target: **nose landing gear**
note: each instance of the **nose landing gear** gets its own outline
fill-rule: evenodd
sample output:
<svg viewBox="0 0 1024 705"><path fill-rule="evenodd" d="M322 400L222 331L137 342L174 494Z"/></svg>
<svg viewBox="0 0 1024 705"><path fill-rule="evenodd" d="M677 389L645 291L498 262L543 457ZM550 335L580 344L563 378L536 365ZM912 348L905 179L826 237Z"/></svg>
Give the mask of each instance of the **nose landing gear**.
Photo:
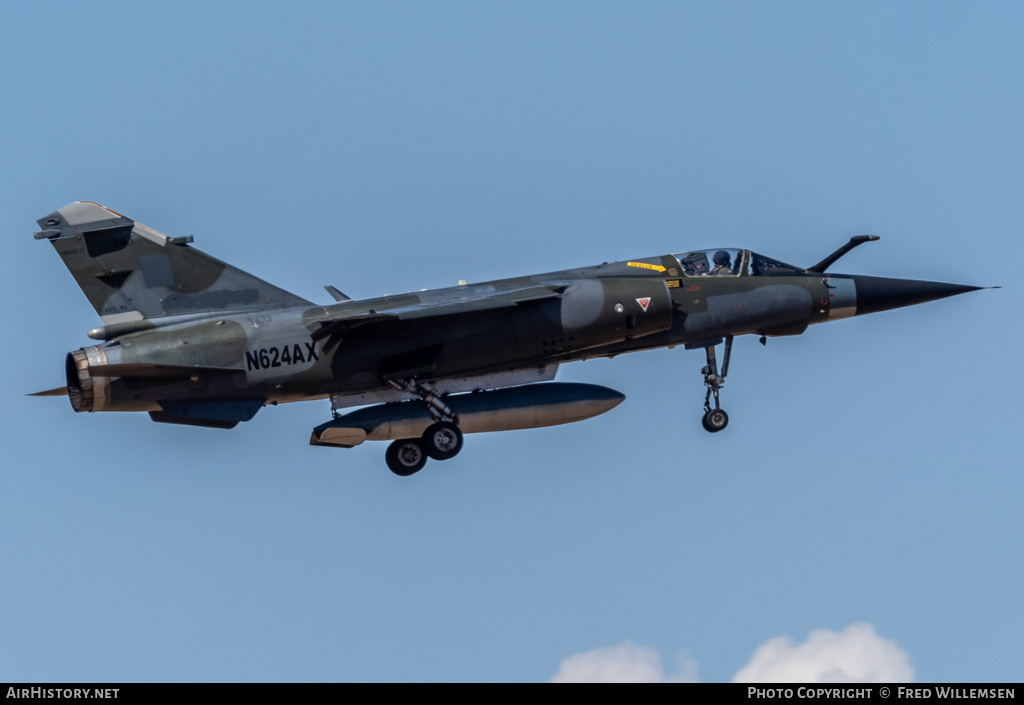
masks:
<svg viewBox="0 0 1024 705"><path fill-rule="evenodd" d="M702 424L705 430L714 433L724 429L728 423L728 415L723 409L708 409L702 418Z"/></svg>
<svg viewBox="0 0 1024 705"><path fill-rule="evenodd" d="M707 363L702 372L707 389L704 406L705 413L702 419L702 426L709 432L716 433L722 430L727 426L729 418L727 413L720 407L719 391L725 382L731 355L733 336L727 336L725 339L723 367L719 376L715 350L718 340L714 341L705 347ZM712 394L714 398L714 408L710 405Z"/></svg>

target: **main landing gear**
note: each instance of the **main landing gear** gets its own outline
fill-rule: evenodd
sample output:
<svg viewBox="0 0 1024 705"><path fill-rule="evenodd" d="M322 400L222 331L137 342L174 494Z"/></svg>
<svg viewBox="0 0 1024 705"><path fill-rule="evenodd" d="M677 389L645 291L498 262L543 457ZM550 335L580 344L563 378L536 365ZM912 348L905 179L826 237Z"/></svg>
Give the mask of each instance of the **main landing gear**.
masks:
<svg viewBox="0 0 1024 705"><path fill-rule="evenodd" d="M433 391L414 381L404 381L388 380L391 386L421 399L434 422L427 427L420 438L400 439L392 442L386 451L385 458L387 466L394 474L404 477L414 474L424 467L428 458L441 461L455 457L463 447L463 435L458 425L458 417Z"/></svg>
<svg viewBox="0 0 1024 705"><path fill-rule="evenodd" d="M719 392L725 382L732 350L733 336L727 336L725 339L723 364L721 374L719 375L716 358L715 347L718 341L705 346L707 364L702 370L707 391L704 405L705 413L702 419L702 426L709 432L716 433L722 430L727 426L729 418L727 413L720 407ZM713 394L714 400L714 408L709 404Z"/></svg>

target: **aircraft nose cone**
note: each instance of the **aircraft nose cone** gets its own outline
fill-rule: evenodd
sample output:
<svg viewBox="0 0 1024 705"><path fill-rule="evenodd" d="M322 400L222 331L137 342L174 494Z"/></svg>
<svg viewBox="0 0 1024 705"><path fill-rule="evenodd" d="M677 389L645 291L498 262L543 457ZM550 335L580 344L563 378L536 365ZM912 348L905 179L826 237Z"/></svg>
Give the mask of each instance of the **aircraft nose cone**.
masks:
<svg viewBox="0 0 1024 705"><path fill-rule="evenodd" d="M944 298L980 289L984 287L937 282L897 279L855 275L851 277L855 283L856 291L856 315L878 312L913 305Z"/></svg>

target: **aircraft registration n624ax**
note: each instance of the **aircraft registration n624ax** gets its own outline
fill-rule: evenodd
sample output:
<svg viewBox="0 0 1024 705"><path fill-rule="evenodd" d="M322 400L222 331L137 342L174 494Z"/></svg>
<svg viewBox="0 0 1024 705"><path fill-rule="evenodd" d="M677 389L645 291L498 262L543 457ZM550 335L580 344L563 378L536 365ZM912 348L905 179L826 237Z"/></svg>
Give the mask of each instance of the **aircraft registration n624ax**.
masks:
<svg viewBox="0 0 1024 705"><path fill-rule="evenodd" d="M583 420L608 411L625 399L621 393L595 385L552 382L560 363L678 345L706 350L703 428L714 433L725 428L729 420L719 401L735 336L749 334L765 337L799 335L811 324L912 305L979 289L975 286L827 273L827 268L852 248L877 236L860 235L809 268L796 267L744 249L713 248L407 294L355 301L328 285L334 304L316 305L192 248L192 237L170 237L96 203L76 201L39 220L35 238L49 240L104 323L87 334L102 343L67 353L64 386L38 395L68 395L75 411L141 411L159 422L228 429L252 418L266 404L330 398L333 418L313 429L310 444L349 448L370 440L390 440L385 462L394 473L407 477L423 468L427 459L448 460L461 451L464 433L534 428ZM714 350L724 342L721 369ZM341 416L338 408L365 407Z"/></svg>

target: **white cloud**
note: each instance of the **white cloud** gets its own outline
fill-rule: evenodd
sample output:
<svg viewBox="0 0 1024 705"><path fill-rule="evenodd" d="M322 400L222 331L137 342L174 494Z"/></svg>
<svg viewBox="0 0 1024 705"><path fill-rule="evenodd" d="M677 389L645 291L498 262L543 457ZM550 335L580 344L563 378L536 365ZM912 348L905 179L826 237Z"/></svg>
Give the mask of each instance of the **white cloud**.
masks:
<svg viewBox="0 0 1024 705"><path fill-rule="evenodd" d="M696 663L692 660L681 657L678 672L666 675L659 653L654 647L637 645L629 641L614 647L602 648L574 655L563 660L558 671L550 681L557 683L648 683L671 682L697 682Z"/></svg>
<svg viewBox="0 0 1024 705"><path fill-rule="evenodd" d="M911 682L915 675L907 654L893 641L877 635L872 624L856 623L839 632L824 630L812 631L805 642L796 645L788 635L774 638L758 647L750 660L733 678L733 682L797 682L820 683L851 682ZM562 661L558 672L552 677L551 682L697 682L697 663L681 655L678 660L679 667L675 673L666 674L659 654L654 647L637 645L629 640L615 647L601 648L571 656Z"/></svg>
<svg viewBox="0 0 1024 705"><path fill-rule="evenodd" d="M872 624L856 623L839 632L824 630L812 631L805 642L796 645L788 636L777 637L758 647L750 661L734 677L732 682L796 682L819 683L842 682L911 682L915 675L907 654L893 641L877 635Z"/></svg>

